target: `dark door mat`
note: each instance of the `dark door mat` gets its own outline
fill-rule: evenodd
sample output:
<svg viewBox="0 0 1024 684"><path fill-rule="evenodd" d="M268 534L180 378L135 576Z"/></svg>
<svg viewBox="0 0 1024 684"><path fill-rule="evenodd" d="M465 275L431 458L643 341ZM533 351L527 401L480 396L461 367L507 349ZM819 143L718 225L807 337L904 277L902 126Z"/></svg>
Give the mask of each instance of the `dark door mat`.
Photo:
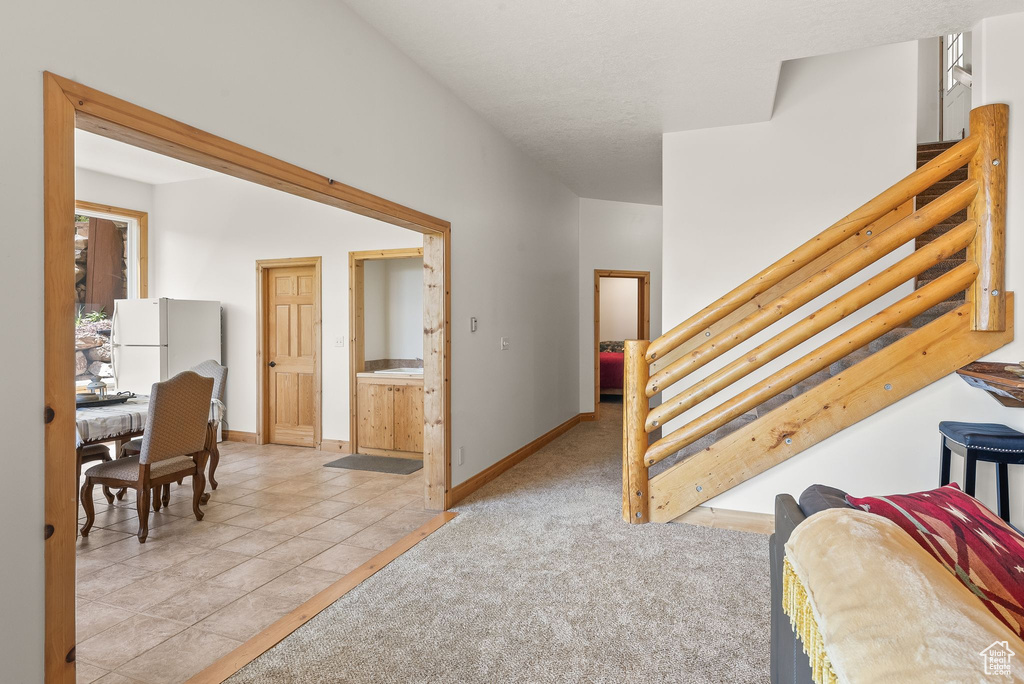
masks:
<svg viewBox="0 0 1024 684"><path fill-rule="evenodd" d="M423 460L359 454L352 454L324 464L325 467L330 467L395 474L408 475L423 468Z"/></svg>

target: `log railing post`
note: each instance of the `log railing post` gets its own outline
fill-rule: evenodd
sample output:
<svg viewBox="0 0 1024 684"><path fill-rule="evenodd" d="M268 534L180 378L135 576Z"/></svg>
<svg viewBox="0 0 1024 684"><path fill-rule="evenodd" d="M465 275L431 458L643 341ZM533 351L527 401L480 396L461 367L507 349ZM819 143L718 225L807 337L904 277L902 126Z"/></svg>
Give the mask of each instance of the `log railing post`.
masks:
<svg viewBox="0 0 1024 684"><path fill-rule="evenodd" d="M1006 182L1008 108L1007 104L992 104L973 109L970 113L971 138L977 136L980 141L978 149L968 166L969 178L978 180L980 186L976 199L968 206L968 217L977 223L978 229L975 239L968 248L967 259L978 264L980 274L967 292L967 299L972 305L972 331L1004 331L1006 327L1005 296L1005 250Z"/></svg>
<svg viewBox="0 0 1024 684"><path fill-rule="evenodd" d="M648 438L645 425L649 409L649 400L645 391L650 371L646 358L649 342L645 340L628 340L624 344L623 430L623 518L630 523L645 523L649 521L648 483L649 479L645 458L648 445Z"/></svg>

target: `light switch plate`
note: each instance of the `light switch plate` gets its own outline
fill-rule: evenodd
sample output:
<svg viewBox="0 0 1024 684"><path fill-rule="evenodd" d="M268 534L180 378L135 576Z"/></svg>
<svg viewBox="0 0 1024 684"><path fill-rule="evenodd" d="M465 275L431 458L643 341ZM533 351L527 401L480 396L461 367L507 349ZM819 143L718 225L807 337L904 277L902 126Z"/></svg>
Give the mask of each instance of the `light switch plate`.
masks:
<svg viewBox="0 0 1024 684"><path fill-rule="evenodd" d="M344 347L346 339L345 336L339 336L335 338L335 347Z"/></svg>
<svg viewBox="0 0 1024 684"><path fill-rule="evenodd" d="M505 351L510 349L510 341L509 337L500 337L500 350Z"/></svg>

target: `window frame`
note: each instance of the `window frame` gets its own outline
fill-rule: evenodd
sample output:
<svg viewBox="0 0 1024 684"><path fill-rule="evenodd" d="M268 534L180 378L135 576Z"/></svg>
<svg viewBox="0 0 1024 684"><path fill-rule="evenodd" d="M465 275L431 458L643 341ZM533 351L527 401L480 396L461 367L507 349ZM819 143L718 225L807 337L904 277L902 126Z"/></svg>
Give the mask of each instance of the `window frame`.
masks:
<svg viewBox="0 0 1024 684"><path fill-rule="evenodd" d="M945 35L945 43L943 47L944 89L947 94L953 90L958 83L953 75L953 68L956 66L964 67L965 48L964 47L964 32L950 33Z"/></svg>
<svg viewBox="0 0 1024 684"><path fill-rule="evenodd" d="M129 279L127 291L128 298L148 298L148 212L122 208L80 200L75 200L75 215L83 215L92 217L127 222L129 227L129 262L133 267L129 269Z"/></svg>

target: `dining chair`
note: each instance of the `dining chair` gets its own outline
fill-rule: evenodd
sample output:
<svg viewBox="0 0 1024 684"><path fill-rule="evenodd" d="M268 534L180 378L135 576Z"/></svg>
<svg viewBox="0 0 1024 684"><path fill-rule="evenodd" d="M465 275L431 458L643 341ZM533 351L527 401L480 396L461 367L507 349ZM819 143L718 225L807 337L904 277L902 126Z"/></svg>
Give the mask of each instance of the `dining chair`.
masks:
<svg viewBox="0 0 1024 684"><path fill-rule="evenodd" d="M81 536L87 537L95 518L92 490L98 484L110 487L130 488L135 490L139 521L138 540L143 544L148 534L149 510L151 493L157 493L162 486L191 476L193 489L193 513L198 521L204 517L199 503L205 488L205 468L211 444L215 442L215 432L209 420L209 409L214 379L203 377L192 371L185 371L166 381L153 384L141 450L138 456L129 456L95 465L86 470L81 497L87 520L81 530Z"/></svg>
<svg viewBox="0 0 1024 684"><path fill-rule="evenodd" d="M213 411L212 421L216 432L222 422L226 383L228 368L211 359L193 366L191 370L201 376L214 379L212 398L218 402ZM210 452L210 458L208 479L213 490L217 488L218 484L215 478L215 472L219 462L219 448L215 438ZM137 438L125 443L121 448L121 456L129 456L138 455L141 450L142 438ZM154 510L159 510L161 504L165 505L169 502L170 492L170 483L162 487L160 492L154 492L153 501Z"/></svg>
<svg viewBox="0 0 1024 684"><path fill-rule="evenodd" d="M82 466L87 463L98 461L107 462L111 460L110 451L106 445L102 444L92 444L83 446L76 448L76 493L81 479ZM112 497L108 488L104 486L103 491L109 502L113 501Z"/></svg>

